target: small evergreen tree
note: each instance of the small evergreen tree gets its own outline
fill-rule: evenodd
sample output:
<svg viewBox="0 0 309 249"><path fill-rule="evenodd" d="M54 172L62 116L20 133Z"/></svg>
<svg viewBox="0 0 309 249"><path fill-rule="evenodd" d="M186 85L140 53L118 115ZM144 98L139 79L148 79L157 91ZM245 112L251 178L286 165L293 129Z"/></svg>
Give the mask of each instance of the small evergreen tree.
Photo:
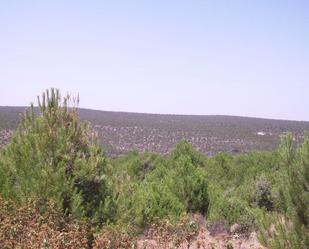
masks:
<svg viewBox="0 0 309 249"><path fill-rule="evenodd" d="M270 223L265 221L264 228L261 232L261 236L268 247L277 249L282 248L304 249L309 247L309 180L308 176L309 166L309 137L306 137L302 146L297 151L293 145L293 138L291 134L289 134L282 138L282 142L279 150L281 157L281 166L284 173L283 182L281 183L280 196L280 202L284 213L276 215L272 225L274 225L276 231L269 236Z"/></svg>
<svg viewBox="0 0 309 249"><path fill-rule="evenodd" d="M65 213L91 218L98 222L103 222L108 218L105 205L110 205L110 190L104 171L106 164L106 159L101 148L96 142L95 136L91 135L88 123L79 122L77 109L78 99L67 96L62 101L58 90L53 89L46 91L38 101L38 113L33 106L26 113L10 144L4 149L0 164L0 171L6 172L7 177L1 189L2 194L21 202L34 198L44 203L51 198L55 200Z"/></svg>

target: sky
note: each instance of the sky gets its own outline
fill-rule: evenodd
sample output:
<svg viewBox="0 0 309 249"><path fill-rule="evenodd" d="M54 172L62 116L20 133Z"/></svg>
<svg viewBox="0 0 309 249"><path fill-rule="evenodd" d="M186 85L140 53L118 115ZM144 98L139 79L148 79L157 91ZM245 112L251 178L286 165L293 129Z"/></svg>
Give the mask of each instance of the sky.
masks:
<svg viewBox="0 0 309 249"><path fill-rule="evenodd" d="M297 120L309 120L309 1L293 0L260 0L252 1L224 0L185 1L179 0L133 1L73 0L32 1L0 0L0 106L24 106L36 101L36 97L46 89L52 87L59 88L63 95L67 93L80 94L80 107L103 110L154 113L212 115L230 115Z"/></svg>

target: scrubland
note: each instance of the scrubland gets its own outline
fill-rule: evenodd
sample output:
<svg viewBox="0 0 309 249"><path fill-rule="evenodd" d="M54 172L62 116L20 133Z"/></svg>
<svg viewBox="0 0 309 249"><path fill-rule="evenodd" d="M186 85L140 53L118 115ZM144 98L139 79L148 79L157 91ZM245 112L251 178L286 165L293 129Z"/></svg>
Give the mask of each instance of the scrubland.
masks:
<svg viewBox="0 0 309 249"><path fill-rule="evenodd" d="M90 124L80 120L76 100L69 96L62 98L57 90L52 89L42 95L35 111L32 105L25 114L10 140L0 151L0 244L2 248L230 248L309 248L309 136L304 136L301 143L294 144L292 133L281 137L281 142L277 149L266 152L251 151L243 154L217 153L210 157L198 150L188 141L178 141L173 150L165 154L147 152L131 151L120 157L109 157L101 145L100 135Z"/></svg>

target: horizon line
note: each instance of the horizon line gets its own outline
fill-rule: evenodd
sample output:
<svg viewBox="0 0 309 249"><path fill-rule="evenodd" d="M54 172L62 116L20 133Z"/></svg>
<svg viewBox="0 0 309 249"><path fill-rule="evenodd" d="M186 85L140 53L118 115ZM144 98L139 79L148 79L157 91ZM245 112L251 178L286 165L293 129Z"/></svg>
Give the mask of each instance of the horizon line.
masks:
<svg viewBox="0 0 309 249"><path fill-rule="evenodd" d="M184 114L174 113L165 113L145 112L131 111L111 110L107 110L99 109L95 108L83 107L78 106L77 109L82 109L87 110L104 112L119 113L131 114L146 115L153 115L160 116L158 115L165 116L193 116L200 117L215 116L220 117L218 116L225 117L245 118L254 119L267 120L278 121L299 122L309 122L309 120L298 120L294 119L278 118L273 118L257 116L234 115L226 114L188 114L182 113ZM31 106L29 105L23 105L25 106L19 105L0 105L0 107L10 107L23 108L27 108ZM38 107L38 105L34 105L34 107Z"/></svg>

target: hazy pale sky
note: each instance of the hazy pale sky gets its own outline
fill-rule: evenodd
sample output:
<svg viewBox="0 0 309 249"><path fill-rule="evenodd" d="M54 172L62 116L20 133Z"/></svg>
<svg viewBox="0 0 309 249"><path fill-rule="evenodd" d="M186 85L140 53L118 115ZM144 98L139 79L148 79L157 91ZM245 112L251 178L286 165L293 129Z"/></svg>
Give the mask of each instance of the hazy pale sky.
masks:
<svg viewBox="0 0 309 249"><path fill-rule="evenodd" d="M166 0L140 1L118 0L106 1L63 1L30 1L0 0L0 105L26 105L36 100L36 96L49 87L57 87L63 92L80 93L80 107L104 110L158 113L193 114L220 114L303 120L309 120L309 0L273 0L239 1L235 0L173 1Z"/></svg>

